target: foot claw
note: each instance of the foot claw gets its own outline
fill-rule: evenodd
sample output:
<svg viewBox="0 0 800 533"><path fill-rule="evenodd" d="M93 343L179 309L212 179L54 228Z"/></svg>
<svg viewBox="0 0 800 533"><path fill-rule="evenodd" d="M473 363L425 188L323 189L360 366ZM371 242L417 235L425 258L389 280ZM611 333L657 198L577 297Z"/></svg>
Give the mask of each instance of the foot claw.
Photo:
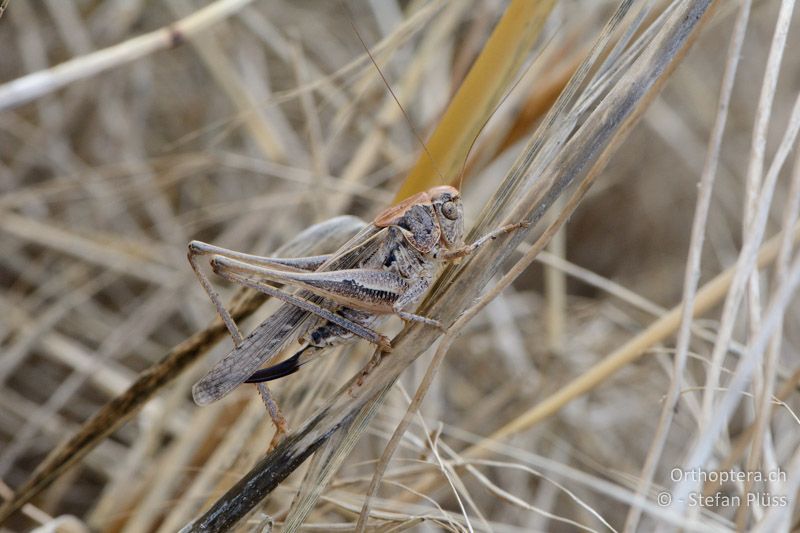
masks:
<svg viewBox="0 0 800 533"><path fill-rule="evenodd" d="M528 220L509 225L506 232L510 232L509 233L516 230L530 227L532 225L531 224Z"/></svg>
<svg viewBox="0 0 800 533"><path fill-rule="evenodd" d="M378 352L370 359L363 369L356 381L357 386L362 386L364 378L381 362L383 358L383 354L380 352Z"/></svg>
<svg viewBox="0 0 800 533"><path fill-rule="evenodd" d="M398 316L405 322L415 322L420 323L437 328L437 329L444 330L443 324L437 320L407 312L397 311Z"/></svg>
<svg viewBox="0 0 800 533"><path fill-rule="evenodd" d="M386 336L380 335L379 341L377 344L381 352L388 353L392 351L391 341Z"/></svg>
<svg viewBox="0 0 800 533"><path fill-rule="evenodd" d="M283 427L278 427L275 433L272 438L268 447L267 452L271 452L278 446L288 433L288 426L284 425Z"/></svg>

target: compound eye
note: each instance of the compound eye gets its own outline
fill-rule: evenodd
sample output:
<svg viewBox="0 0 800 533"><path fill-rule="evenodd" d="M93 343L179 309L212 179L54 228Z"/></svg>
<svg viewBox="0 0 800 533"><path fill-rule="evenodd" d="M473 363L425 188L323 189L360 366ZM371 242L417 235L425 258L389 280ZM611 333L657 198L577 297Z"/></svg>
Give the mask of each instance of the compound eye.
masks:
<svg viewBox="0 0 800 533"><path fill-rule="evenodd" d="M441 207L441 211L446 218L450 220L456 220L458 216L458 210L456 204L452 201L448 201L443 203Z"/></svg>

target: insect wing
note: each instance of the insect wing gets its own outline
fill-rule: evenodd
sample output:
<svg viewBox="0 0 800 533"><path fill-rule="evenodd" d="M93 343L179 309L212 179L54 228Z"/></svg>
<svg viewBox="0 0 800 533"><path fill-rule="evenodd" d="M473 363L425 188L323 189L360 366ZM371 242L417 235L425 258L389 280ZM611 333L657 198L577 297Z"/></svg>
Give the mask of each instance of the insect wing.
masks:
<svg viewBox="0 0 800 533"><path fill-rule="evenodd" d="M313 318L312 314L289 304L284 304L250 333L239 347L235 348L212 368L207 375L195 384L192 389L193 399L199 405L206 405L223 397L248 378L260 367L285 348L289 343L297 338L306 321ZM362 259L375 253L380 243L376 237L380 230L373 225L368 225L344 244L319 270L331 270L356 267ZM306 291L300 291L297 296L319 303L324 300Z"/></svg>
<svg viewBox="0 0 800 533"><path fill-rule="evenodd" d="M241 345L233 350L214 366L207 375L195 384L192 389L194 401L199 405L206 405L222 398L247 378L265 362L279 352L292 340L298 336L300 328L310 314L292 305L285 304L253 330L243 341Z"/></svg>

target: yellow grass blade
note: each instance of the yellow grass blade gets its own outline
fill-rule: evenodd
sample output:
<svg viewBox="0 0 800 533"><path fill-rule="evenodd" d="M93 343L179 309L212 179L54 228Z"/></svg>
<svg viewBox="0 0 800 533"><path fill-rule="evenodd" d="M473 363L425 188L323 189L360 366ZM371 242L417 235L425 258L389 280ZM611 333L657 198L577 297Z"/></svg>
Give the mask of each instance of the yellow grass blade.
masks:
<svg viewBox="0 0 800 533"><path fill-rule="evenodd" d="M440 182L440 174L448 183L458 175L473 141L507 91L510 82L519 70L529 51L538 38L541 30L554 4L554 0L514 0L508 7L448 108L438 126L427 143L427 148L421 155L396 195L395 201L399 201Z"/></svg>

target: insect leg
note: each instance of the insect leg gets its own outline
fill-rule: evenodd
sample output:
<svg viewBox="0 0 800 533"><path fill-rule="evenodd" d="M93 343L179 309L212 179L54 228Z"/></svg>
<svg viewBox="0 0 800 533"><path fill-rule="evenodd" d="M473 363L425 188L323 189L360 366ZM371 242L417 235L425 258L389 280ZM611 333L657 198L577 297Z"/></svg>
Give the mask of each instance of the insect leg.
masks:
<svg viewBox="0 0 800 533"><path fill-rule="evenodd" d="M188 246L189 250L187 256L192 269L204 289L215 306L218 313L230 333L237 348L242 345L243 338L239 329L227 309L222 303L217 292L197 265L197 257L201 255L216 254L222 254L258 264L264 264L282 266L299 269L315 269L325 261L330 256L315 256L304 258L286 260L265 258L258 256L237 252L198 241L191 241ZM266 385L259 383L257 387L260 395L276 428L276 432L272 444L276 443L278 439L288 431L288 424L280 409Z"/></svg>
<svg viewBox="0 0 800 533"><path fill-rule="evenodd" d="M463 246L457 249L450 251L445 251L442 255L443 260L451 260L460 258L470 254L484 244L502 235L529 226L529 222L521 222L518 223L506 225L496 229L478 239L471 244Z"/></svg>
<svg viewBox="0 0 800 533"><path fill-rule="evenodd" d="M189 243L187 256L192 269L229 331L237 347L242 343L242 335L230 314L221 302L219 295L197 265L197 257L204 255L218 255L235 259L251 264L275 266L295 269L301 271L313 271L328 259L331 255L321 255L296 258L271 258L238 252L199 241L194 240Z"/></svg>
<svg viewBox="0 0 800 533"><path fill-rule="evenodd" d="M252 279L221 264L215 262L213 266L219 275L236 283L259 291L316 315L330 322L338 325L357 336L377 345L384 351L391 351L390 341L384 336L367 327L358 324L321 306L307 300L282 291L264 282Z"/></svg>
<svg viewBox="0 0 800 533"><path fill-rule="evenodd" d="M192 391L195 402L199 405L206 405L223 397L246 379L266 361L270 360L295 338L304 321L310 315L294 306L287 304L282 306L260 324L246 337L241 345L230 352L221 360L217 362L207 374L193 386Z"/></svg>
<svg viewBox="0 0 800 533"><path fill-rule="evenodd" d="M441 323L435 320L402 310L417 301L430 285L431 278L424 275L409 286L406 279L395 273L381 270L361 269L340 270L315 273L288 273L257 266L251 266L233 259L213 257L212 266L221 276L223 271L250 279L248 276L255 276L275 282L297 285L323 297L332 299L349 307L384 314L396 313L402 320L418 322L442 329ZM383 295L375 299L369 299L369 293L379 293ZM342 326L360 336L351 326Z"/></svg>
<svg viewBox="0 0 800 533"><path fill-rule="evenodd" d="M192 241L189 246L189 252L187 256L192 269L204 289L215 306L218 313L225 324L237 348L242 345L243 338L238 327L228 311L222 303L218 294L207 278L198 267L196 260L198 254L194 252L192 245L199 241ZM277 404L266 385L259 384L257 388L272 420L276 427L276 432L273 438L273 444L277 442L277 439L288 431L288 425Z"/></svg>
<svg viewBox="0 0 800 533"><path fill-rule="evenodd" d="M240 346L243 338L235 322L221 301L219 295L197 265L197 257L204 255L218 255L235 259L252 264L285 267L301 270L314 271L331 256L327 255L321 255L296 258L272 258L243 253L199 241L194 240L189 243L187 256L192 269L226 326L234 341L236 347Z"/></svg>
<svg viewBox="0 0 800 533"><path fill-rule="evenodd" d="M213 245L200 241L194 240L189 243L189 254L194 256L201 255L218 255L242 261L249 264L282 268L299 271L314 271L330 258L330 254L293 258L268 257L244 253Z"/></svg>
<svg viewBox="0 0 800 533"><path fill-rule="evenodd" d="M270 451L276 446L281 439L283 435L287 434L289 430L288 424L277 403L272 396L267 386L263 383L257 383L256 385L263 402L268 412L271 419L277 428L269 446Z"/></svg>
<svg viewBox="0 0 800 533"><path fill-rule="evenodd" d="M446 331L446 330L441 322L435 319L412 313L399 310L394 311L402 320L422 323L436 328L442 331Z"/></svg>
<svg viewBox="0 0 800 533"><path fill-rule="evenodd" d="M197 257L198 253L194 251L192 245L199 241L192 241L189 246L187 257L193 271L199 282L214 305L218 314L225 324L233 340L236 347L240 346L243 340L241 333L230 314L221 301L219 295L213 287L208 279L199 268L197 264Z"/></svg>
<svg viewBox="0 0 800 533"><path fill-rule="evenodd" d="M412 313L404 311L403 309L417 302L431 285L432 279L428 276L422 275L409 287L407 291L400 296L394 305L394 311L402 320L418 322L444 330L443 325L437 320Z"/></svg>

